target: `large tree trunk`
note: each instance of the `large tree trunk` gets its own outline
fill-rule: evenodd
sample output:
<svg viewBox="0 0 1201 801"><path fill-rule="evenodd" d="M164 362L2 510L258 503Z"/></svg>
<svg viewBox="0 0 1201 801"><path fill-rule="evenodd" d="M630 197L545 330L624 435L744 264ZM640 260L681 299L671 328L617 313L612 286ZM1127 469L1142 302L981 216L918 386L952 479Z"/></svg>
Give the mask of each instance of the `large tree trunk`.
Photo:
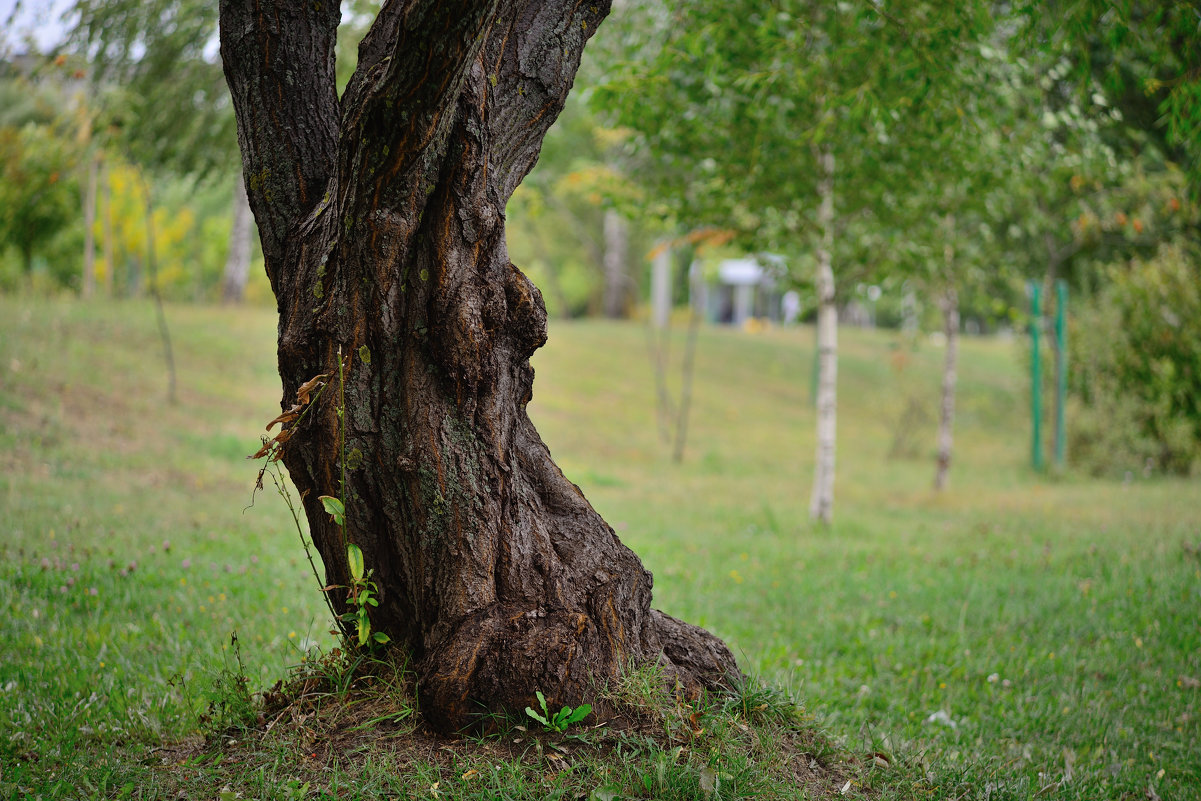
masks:
<svg viewBox="0 0 1201 801"><path fill-rule="evenodd" d="M545 309L539 291L507 257L503 216L507 200L537 159L542 137L564 104L585 42L607 12L608 2L419 0L386 3L359 49L359 65L340 103L335 93L333 53L339 3L221 0L221 49L236 111L247 186L280 316L278 361L288 407L301 384L320 374L337 376L337 353L350 354L345 387L345 444L340 443L335 392L326 392L284 447L283 459L304 500L310 530L331 583L349 584L345 542L359 544L381 590L371 624L409 652L418 673L422 713L439 730L457 730L496 710L521 710L540 689L554 706L596 699L595 681L614 676L632 660L660 660L684 685L717 687L736 667L728 649L711 634L650 609L651 576L556 466L526 414L534 375L528 359L547 337ZM347 512L344 532L324 513L318 495L339 495L343 473ZM333 603L344 612L346 596L336 592Z"/></svg>
<svg viewBox="0 0 1201 801"><path fill-rule="evenodd" d="M832 265L834 212L834 155L826 148L819 155L821 174L818 185L819 203L818 218L821 234L821 242L817 252L818 265L815 284L818 308L817 326L818 374L816 401L816 438L815 469L810 508L811 518L826 524L832 522L834 491L836 425L837 332L836 288Z"/></svg>
<svg viewBox="0 0 1201 801"><path fill-rule="evenodd" d="M628 225L623 217L615 210L611 209L605 211L603 220L604 262L604 315L612 320L626 317L629 296L628 257Z"/></svg>
<svg viewBox="0 0 1201 801"><path fill-rule="evenodd" d="M229 251L223 274L222 289L222 301L229 304L242 303L248 278L251 256L251 212L247 198L243 176L239 170L234 191L232 210L233 217L229 245Z"/></svg>
<svg viewBox="0 0 1201 801"><path fill-rule="evenodd" d="M957 379L957 358L960 318L957 292L954 287L949 286L940 299L940 306L943 313L946 348L941 388L940 416L939 421L937 466L934 486L935 490L942 490L946 484L952 457L953 441L953 428Z"/></svg>

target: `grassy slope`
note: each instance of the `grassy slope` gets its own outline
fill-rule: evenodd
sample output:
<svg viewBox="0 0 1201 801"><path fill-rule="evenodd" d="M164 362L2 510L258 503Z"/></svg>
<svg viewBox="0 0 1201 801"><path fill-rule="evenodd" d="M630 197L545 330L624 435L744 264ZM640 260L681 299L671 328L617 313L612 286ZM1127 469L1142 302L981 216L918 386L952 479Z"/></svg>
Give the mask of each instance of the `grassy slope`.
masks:
<svg viewBox="0 0 1201 801"><path fill-rule="evenodd" d="M885 794L945 797L992 786L992 798L1082 798L1144 795L1149 785L1165 798L1201 797L1198 707L1201 666L1201 566L1192 547L1201 539L1201 486L1163 479L1122 484L1033 477L1024 466L1028 449L1017 345L969 339L963 346L956 460L948 493L930 492L939 349L900 350L890 335L845 331L840 372L839 474L834 528L815 529L806 521L813 418L808 395L812 331L702 332L688 454L683 465L673 465L656 432L651 376L640 326L552 322L551 343L534 360L539 373L531 412L561 465L655 573L658 605L726 636L746 667L793 688L850 749L894 754L910 761ZM138 759L157 738L188 735L222 665L231 665L230 634L236 629L248 673L265 687L297 659L305 639L322 640L321 604L285 510L272 494L244 514L255 469L243 459L277 407L272 315L254 310L172 308L182 403L169 408L151 310L143 304L91 306L0 298L0 643L0 796L19 784L73 797L66 789L137 780ZM918 458L886 458L900 427L912 431ZM898 424L911 404L926 413Z"/></svg>

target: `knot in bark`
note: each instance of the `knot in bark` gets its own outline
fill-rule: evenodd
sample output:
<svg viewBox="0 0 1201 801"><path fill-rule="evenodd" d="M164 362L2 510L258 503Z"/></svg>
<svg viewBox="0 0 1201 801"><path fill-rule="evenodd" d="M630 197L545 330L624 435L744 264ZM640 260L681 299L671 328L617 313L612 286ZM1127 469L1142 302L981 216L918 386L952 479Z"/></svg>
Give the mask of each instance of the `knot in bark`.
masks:
<svg viewBox="0 0 1201 801"><path fill-rule="evenodd" d="M547 316L543 299L539 290L520 269L510 263L505 285L509 330L516 353L522 360L527 359L547 341Z"/></svg>

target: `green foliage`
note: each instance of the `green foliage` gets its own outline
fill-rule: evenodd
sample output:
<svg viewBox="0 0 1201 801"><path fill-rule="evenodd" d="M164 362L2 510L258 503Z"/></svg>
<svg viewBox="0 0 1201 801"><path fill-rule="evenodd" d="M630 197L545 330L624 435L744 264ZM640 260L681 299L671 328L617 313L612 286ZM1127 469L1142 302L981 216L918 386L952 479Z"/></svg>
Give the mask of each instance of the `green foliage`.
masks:
<svg viewBox="0 0 1201 801"><path fill-rule="evenodd" d="M593 710L590 704L582 704L575 708L564 706L558 713L551 713L548 709L546 700L541 691L536 691L536 696L540 705L541 712L536 711L530 707L526 707L525 711L528 716L541 724L548 729L561 733L566 731L568 727L583 720Z"/></svg>
<svg viewBox="0 0 1201 801"><path fill-rule="evenodd" d="M1165 246L1152 258L1135 260L1128 265L1109 268L1108 281L1077 315L1071 332L1070 383L1080 410L1071 427L1071 458L1096 474L1163 472L1187 475L1201 473L1201 272L1195 247Z"/></svg>
<svg viewBox="0 0 1201 801"><path fill-rule="evenodd" d="M1017 7L1029 20L1033 37L1050 38L1055 46L1072 57L1086 94L1094 83L1104 89L1133 129L1122 149L1127 155L1149 149L1160 152L1161 157L1176 161L1187 171L1194 199L1201 190L1201 55L1201 36L1195 3L1167 3L1156 0L1129 0L1119 3L1096 0L1058 0L1048 8L1046 3L1025 2Z"/></svg>
<svg viewBox="0 0 1201 801"><path fill-rule="evenodd" d="M641 154L639 178L655 188L672 213L690 225L711 225L736 230L755 248L796 252L814 232L818 151L829 148L837 161L836 213L844 222L875 208L884 183L904 186L905 176L881 170L897 146L930 155L930 141L898 141L893 130L908 116L926 112L930 95L946 94L955 87L953 62L987 26L988 15L980 3L916 3L890 9L888 15L872 4L817 4L790 2L768 6L749 1L740 3L697 2L665 12L650 2L639 7L641 24L656 31L656 41L633 54L597 93L598 101L638 135L633 142Z"/></svg>
<svg viewBox="0 0 1201 801"><path fill-rule="evenodd" d="M322 503L325 510L331 517L336 525L343 526L345 521L345 508L341 500L335 497L323 495L318 498Z"/></svg>
<svg viewBox="0 0 1201 801"><path fill-rule="evenodd" d="M238 163L234 117L218 54L208 51L217 34L217 5L194 0L76 0L72 12L74 23L65 49L86 57L98 107L102 110L101 128L138 163L155 168L169 168L184 174L219 173Z"/></svg>
<svg viewBox="0 0 1201 801"><path fill-rule="evenodd" d="M365 575L364 571L365 567L364 562L364 558L361 549L356 545L351 543L347 545L347 557L350 573L353 580L358 581L363 579Z"/></svg>
<svg viewBox="0 0 1201 801"><path fill-rule="evenodd" d="M58 133L52 126L28 123L20 127L0 127L0 246L11 245L20 255L23 272L27 275L32 271L35 255L78 216L79 190L74 173L78 157L74 144Z"/></svg>
<svg viewBox="0 0 1201 801"><path fill-rule="evenodd" d="M353 579L349 588L348 601L355 609L341 616L341 620L354 626L357 644L360 648L369 644L376 645L385 645L391 641L386 633L378 631L372 632L369 616L369 608L378 606L378 587L370 578L371 570L363 576Z"/></svg>
<svg viewBox="0 0 1201 801"><path fill-rule="evenodd" d="M359 648L369 645L384 645L390 642L390 637L383 632L372 632L369 611L372 607L378 607L378 586L371 579L372 570L365 570L364 557L360 547L350 542L347 546L347 559L351 576L351 583L348 588L348 601L353 609L339 617L345 623L353 625ZM335 520L341 519L336 515Z"/></svg>

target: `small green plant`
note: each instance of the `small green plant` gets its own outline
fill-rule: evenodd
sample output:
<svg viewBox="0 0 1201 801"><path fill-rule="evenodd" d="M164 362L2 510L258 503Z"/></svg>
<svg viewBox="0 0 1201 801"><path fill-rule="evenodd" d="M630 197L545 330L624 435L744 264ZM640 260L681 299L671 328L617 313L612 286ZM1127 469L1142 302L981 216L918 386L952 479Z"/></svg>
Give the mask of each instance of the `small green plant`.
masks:
<svg viewBox="0 0 1201 801"><path fill-rule="evenodd" d="M527 715L547 728L560 733L564 732L571 725L581 721L593 710L590 704L582 704L575 708L564 706L558 713L550 714L544 695L539 691L535 692L541 708L541 713L527 706L525 710Z"/></svg>
<svg viewBox="0 0 1201 801"><path fill-rule="evenodd" d="M202 697L207 703L207 710L199 716L200 724L212 731L217 732L248 727L254 723L256 714L256 704L249 687L249 682L241 656L238 636L235 631L230 637L230 648L234 657L232 665L226 657L223 665L211 678L211 685L202 692Z"/></svg>
<svg viewBox="0 0 1201 801"><path fill-rule="evenodd" d="M308 797L311 783L307 782L302 784L296 779L291 779L282 787L288 801L300 801Z"/></svg>
<svg viewBox="0 0 1201 801"><path fill-rule="evenodd" d="M371 579L372 571L366 570L362 550L356 545L350 542L347 546L347 555L351 576L351 583L348 587L348 603L354 608L338 618L346 623L354 624L358 647L387 644L391 639L386 633L378 631L372 632L369 616L369 607L378 607L378 587ZM322 500L328 512L331 502L338 503L337 499L322 495ZM337 588L341 585L329 585L323 589L327 591Z"/></svg>
<svg viewBox="0 0 1201 801"><path fill-rule="evenodd" d="M353 624L358 647L387 644L391 639L386 633L371 631L369 608L378 606L378 587L371 577L372 571L366 570L364 556L360 547L346 540L346 479L347 459L345 445L345 369L349 356L344 359L340 347L338 353L338 394L335 410L338 422L338 443L341 474L339 496L326 495L318 496L324 508L342 532L342 540L346 548L351 580L349 585L330 584L321 588L332 615L344 623ZM314 575L318 575L308 542L304 535L297 510L276 465L282 458L284 447L323 394L332 373L323 373L314 377L297 389L296 404L269 422L268 433L278 422L282 430L273 438L263 437L261 449L249 458L265 460L256 480L256 490L262 489L264 475L270 475L278 492L288 506ZM348 590L348 602L352 610L341 615L336 614L328 593L332 590L341 588ZM365 346L358 351L364 363L370 363L370 355Z"/></svg>
<svg viewBox="0 0 1201 801"><path fill-rule="evenodd" d="M738 716L749 722L760 724L772 723L787 725L798 722L800 712L799 706L785 690L765 683L753 676L743 676L735 679L731 692L726 696L722 708L729 714Z"/></svg>

